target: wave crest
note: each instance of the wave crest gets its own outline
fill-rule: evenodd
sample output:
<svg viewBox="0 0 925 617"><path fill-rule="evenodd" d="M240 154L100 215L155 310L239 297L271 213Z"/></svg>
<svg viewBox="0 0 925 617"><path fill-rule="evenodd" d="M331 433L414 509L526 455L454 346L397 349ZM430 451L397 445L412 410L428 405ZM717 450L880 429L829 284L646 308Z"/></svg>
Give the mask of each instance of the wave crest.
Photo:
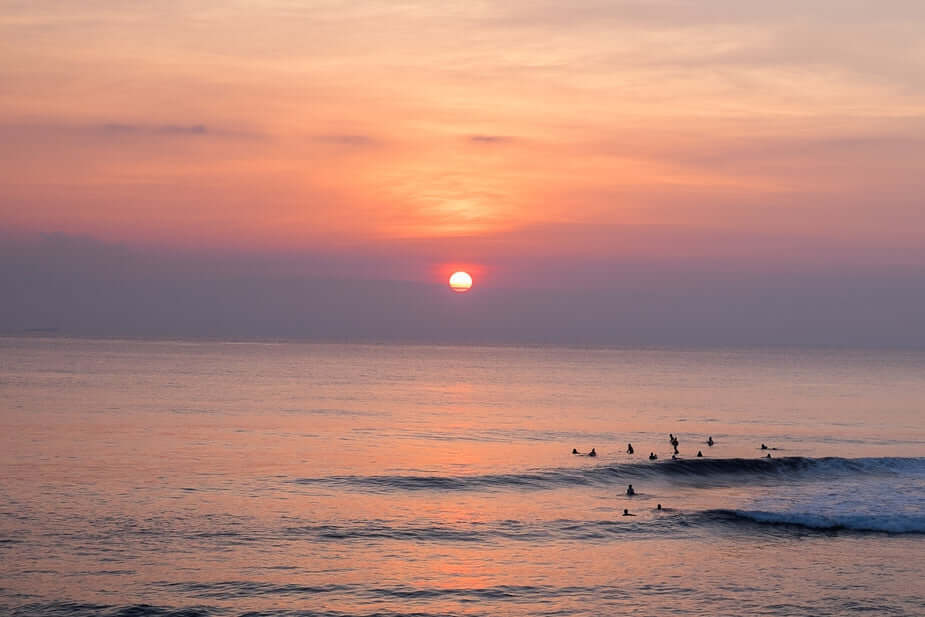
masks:
<svg viewBox="0 0 925 617"><path fill-rule="evenodd" d="M863 458L851 459L836 457L817 458L801 457L768 458L690 459L618 464L584 468L536 470L522 473L455 476L380 475L374 476L337 476L295 479L298 484L327 484L364 490L380 491L403 490L429 490L452 491L457 490L552 489L573 486L610 485L620 483L627 479L661 477L671 480L714 478L719 482L734 482L737 478L787 476L802 474L824 477L866 474L910 474L925 475L925 458Z"/></svg>

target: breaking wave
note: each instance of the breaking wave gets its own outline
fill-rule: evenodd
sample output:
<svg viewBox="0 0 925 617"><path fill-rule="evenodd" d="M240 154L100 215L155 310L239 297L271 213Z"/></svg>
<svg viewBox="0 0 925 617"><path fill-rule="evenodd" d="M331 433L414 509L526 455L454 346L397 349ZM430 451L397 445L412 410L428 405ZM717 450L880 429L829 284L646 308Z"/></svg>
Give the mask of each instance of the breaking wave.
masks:
<svg viewBox="0 0 925 617"><path fill-rule="evenodd" d="M925 534L925 515L897 513L893 514L861 514L857 513L835 514L819 514L800 512L775 512L755 510L713 510L704 513L712 518L727 522L744 522L753 524L798 527L812 530L835 531L839 530L865 532L880 532L896 534Z"/></svg>

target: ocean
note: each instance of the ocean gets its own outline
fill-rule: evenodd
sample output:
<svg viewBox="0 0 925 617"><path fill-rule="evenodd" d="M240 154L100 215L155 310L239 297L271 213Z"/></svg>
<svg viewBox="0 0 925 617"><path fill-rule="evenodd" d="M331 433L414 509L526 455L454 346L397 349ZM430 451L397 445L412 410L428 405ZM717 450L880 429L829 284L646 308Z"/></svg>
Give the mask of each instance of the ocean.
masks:
<svg viewBox="0 0 925 617"><path fill-rule="evenodd" d="M0 614L19 616L200 616L673 615L925 615L925 351L805 349L605 349L96 340L0 337ZM679 460L673 460L669 433L678 437Z"/></svg>

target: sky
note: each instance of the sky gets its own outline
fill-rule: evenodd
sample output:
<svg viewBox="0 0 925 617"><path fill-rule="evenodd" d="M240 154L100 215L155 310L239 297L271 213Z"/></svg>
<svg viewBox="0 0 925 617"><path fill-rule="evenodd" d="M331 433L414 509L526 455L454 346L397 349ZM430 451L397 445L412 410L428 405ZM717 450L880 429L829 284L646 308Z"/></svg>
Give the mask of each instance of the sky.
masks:
<svg viewBox="0 0 925 617"><path fill-rule="evenodd" d="M0 309L0 333L52 326L70 334L426 340L603 344L792 344L925 345L925 274L925 4L919 1L810 0L749 3L731 0L418 1L166 0L150 4L121 0L0 0L0 282L9 292ZM445 278L457 268L472 271L476 286L466 295L448 293Z"/></svg>

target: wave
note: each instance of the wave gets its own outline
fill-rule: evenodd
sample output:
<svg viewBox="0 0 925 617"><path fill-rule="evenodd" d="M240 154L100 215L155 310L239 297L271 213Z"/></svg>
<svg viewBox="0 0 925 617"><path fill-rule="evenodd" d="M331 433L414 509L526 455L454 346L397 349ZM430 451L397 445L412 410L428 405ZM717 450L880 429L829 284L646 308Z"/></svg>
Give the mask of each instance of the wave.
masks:
<svg viewBox="0 0 925 617"><path fill-rule="evenodd" d="M503 520L477 523L446 525L437 524L412 526L391 524L381 521L355 521L351 524L331 525L307 525L287 528L283 530L284 537L299 536L309 537L314 541L388 540L422 542L478 543L501 540L520 541L536 543L554 540L588 540L605 539L622 535L658 534L662 536L677 530L686 524L682 517L666 517L653 520L640 519L586 520L560 519L542 522L529 522L514 520Z"/></svg>
<svg viewBox="0 0 925 617"><path fill-rule="evenodd" d="M250 617L453 617L446 613L406 612L380 611L366 615L353 612L349 613L333 610L293 610L281 609L243 612L231 610L223 607L195 606L178 608L143 604L114 605L88 604L69 602L57 602L55 603L29 604L11 608L0 605L0 611L12 617L214 617L229 617L235 615ZM467 613L467 617L474 617L474 614Z"/></svg>
<svg viewBox="0 0 925 617"><path fill-rule="evenodd" d="M636 518L626 519L615 513L611 519L584 520L562 519L539 522L503 520L466 525L443 525L437 524L413 526L397 525L379 521L356 521L351 524L335 525L310 525L286 528L283 537L306 537L316 542L389 541L421 543L491 543L500 541L527 542L535 544L557 541L607 542L620 538L688 536L698 528L724 524L746 524L761 527L796 527L818 531L884 532L894 534L925 534L925 515L906 513L869 513L859 512L829 513L781 512L754 510L719 509L700 511L666 511L656 514L646 507Z"/></svg>
<svg viewBox="0 0 925 617"><path fill-rule="evenodd" d="M153 584L174 593L187 594L198 598L227 600L258 596L315 596L319 595L352 596L364 599L432 599L459 598L471 602L494 600L561 597L566 595L579 596L599 592L603 588L577 586L559 587L548 585L499 585L484 587L416 587L407 585L383 586L363 584L333 584L314 586L307 586L299 584L284 584L250 581L223 581L219 582L167 582Z"/></svg>
<svg viewBox="0 0 925 617"><path fill-rule="evenodd" d="M10 609L9 616L14 617L30 617L34 616L51 617L206 617L219 614L216 608L196 606L181 608L174 608L144 604L135 604L120 606L116 606L70 602L53 602L55 603L29 604Z"/></svg>
<svg viewBox="0 0 925 617"><path fill-rule="evenodd" d="M801 512L775 512L755 510L711 510L703 513L708 518L725 522L794 527L820 531L834 531L881 532L893 534L925 534L925 515L916 515L900 513L890 514L861 514L853 513L825 515Z"/></svg>
<svg viewBox="0 0 925 617"><path fill-rule="evenodd" d="M772 478L803 475L821 478L865 474L908 474L925 475L925 458L901 458L895 457L850 459L837 457L815 458L801 457L750 459L740 458L718 459L689 459L607 465L588 468L568 468L537 470L521 473L470 475L463 476L409 475L337 476L295 479L295 483L307 485L322 484L377 491L408 490L429 490L452 491L457 490L552 489L573 486L612 485L628 479L660 477L675 481L714 479L720 482L733 482L738 478L744 479L760 476Z"/></svg>

